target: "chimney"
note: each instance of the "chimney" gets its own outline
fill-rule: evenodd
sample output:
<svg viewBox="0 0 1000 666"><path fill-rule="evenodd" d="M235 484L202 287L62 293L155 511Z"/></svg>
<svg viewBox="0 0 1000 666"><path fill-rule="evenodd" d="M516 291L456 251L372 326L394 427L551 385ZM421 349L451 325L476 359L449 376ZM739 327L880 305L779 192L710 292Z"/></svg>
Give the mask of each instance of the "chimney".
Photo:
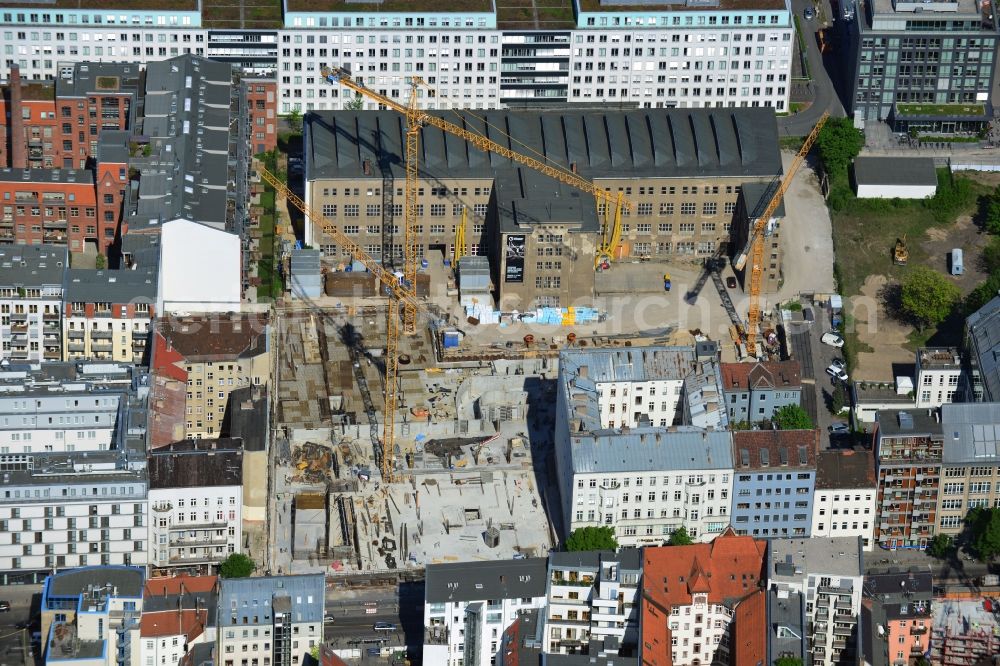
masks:
<svg viewBox="0 0 1000 666"><path fill-rule="evenodd" d="M15 169L22 169L27 168L27 157L26 142L22 112L22 86L19 71L19 65L11 64L9 82L10 86L11 140L11 167Z"/></svg>

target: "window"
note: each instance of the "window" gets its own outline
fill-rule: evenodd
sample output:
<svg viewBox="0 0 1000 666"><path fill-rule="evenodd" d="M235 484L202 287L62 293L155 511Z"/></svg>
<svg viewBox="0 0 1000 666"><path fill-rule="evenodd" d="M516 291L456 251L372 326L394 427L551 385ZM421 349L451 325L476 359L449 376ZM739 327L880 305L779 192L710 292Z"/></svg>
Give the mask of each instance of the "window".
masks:
<svg viewBox="0 0 1000 666"><path fill-rule="evenodd" d="M639 203L637 207L637 216L647 216L652 215L653 205L652 203Z"/></svg>
<svg viewBox="0 0 1000 666"><path fill-rule="evenodd" d="M344 215L347 217L359 217L359 205L355 204L344 204Z"/></svg>
<svg viewBox="0 0 1000 666"><path fill-rule="evenodd" d="M327 217L337 216L337 204L322 204L322 214Z"/></svg>
<svg viewBox="0 0 1000 666"><path fill-rule="evenodd" d="M366 216L371 217L376 217L381 215L381 204L368 204L366 207Z"/></svg>
<svg viewBox="0 0 1000 666"><path fill-rule="evenodd" d="M717 214L717 202L704 202L702 208L702 215L713 215Z"/></svg>
<svg viewBox="0 0 1000 666"><path fill-rule="evenodd" d="M681 204L681 209L680 211L681 215L694 215L696 212L696 203L692 202L685 202Z"/></svg>
<svg viewBox="0 0 1000 666"><path fill-rule="evenodd" d="M944 495L964 494L964 483L945 483L944 486Z"/></svg>
<svg viewBox="0 0 1000 666"><path fill-rule="evenodd" d="M674 203L661 203L659 207L659 215L674 215Z"/></svg>
<svg viewBox="0 0 1000 666"><path fill-rule="evenodd" d="M444 216L446 212L446 204L432 204L430 207L431 216L438 217Z"/></svg>

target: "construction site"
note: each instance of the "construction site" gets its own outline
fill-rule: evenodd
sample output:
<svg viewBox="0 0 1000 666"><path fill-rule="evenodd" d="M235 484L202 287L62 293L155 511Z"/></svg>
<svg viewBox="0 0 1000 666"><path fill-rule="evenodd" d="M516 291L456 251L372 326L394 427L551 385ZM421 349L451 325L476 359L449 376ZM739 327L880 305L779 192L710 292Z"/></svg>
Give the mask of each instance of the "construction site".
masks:
<svg viewBox="0 0 1000 666"><path fill-rule="evenodd" d="M544 505L556 490L536 468L548 464L532 455L547 456L546 436L532 430L544 430L545 413L535 414L548 389L550 360L436 362L430 329L400 339L397 351L400 357L390 484L382 473L383 438L385 310L373 308L332 313L292 312L279 319L277 354L278 396L276 408L281 437L276 448L274 479L276 494L288 505L280 524L293 548L276 556L283 570L295 572L328 570L353 572L418 568L435 561L511 558L544 554L557 542Z"/></svg>
<svg viewBox="0 0 1000 666"><path fill-rule="evenodd" d="M935 600L932 604L932 618L930 663L943 666L970 666L974 664L993 664L1000 652L1000 603L996 599L947 599Z"/></svg>

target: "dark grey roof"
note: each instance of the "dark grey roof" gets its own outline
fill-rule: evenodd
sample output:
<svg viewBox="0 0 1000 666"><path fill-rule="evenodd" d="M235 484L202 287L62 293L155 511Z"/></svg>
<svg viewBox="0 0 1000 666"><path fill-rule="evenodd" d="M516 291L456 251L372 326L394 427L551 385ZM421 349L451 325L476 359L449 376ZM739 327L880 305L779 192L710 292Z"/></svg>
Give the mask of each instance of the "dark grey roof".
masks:
<svg viewBox="0 0 1000 666"><path fill-rule="evenodd" d="M979 372L984 393L983 400L1000 402L1000 294L967 318L968 345L973 364Z"/></svg>
<svg viewBox="0 0 1000 666"><path fill-rule="evenodd" d="M641 551L636 548L623 548L617 552L597 550L593 551L561 552L554 552L549 555L549 563L551 567L593 570L598 569L603 561L618 563L620 569L638 571L642 569L642 558Z"/></svg>
<svg viewBox="0 0 1000 666"><path fill-rule="evenodd" d="M107 594L121 598L141 598L143 593L144 573L141 568L122 566L96 566L68 570L55 574L49 579L47 589L50 596L71 597L83 594L91 589L106 586Z"/></svg>
<svg viewBox="0 0 1000 666"><path fill-rule="evenodd" d="M266 450L269 428L268 389L266 385L252 385L232 390L229 396L222 428L223 436L242 439L245 452L257 452Z"/></svg>
<svg viewBox="0 0 1000 666"><path fill-rule="evenodd" d="M136 93L140 83L141 65L110 62L81 62L74 65L71 73L56 79L56 97L86 97L90 93L99 93L104 96L119 93ZM111 78L115 79L114 86L107 85Z"/></svg>
<svg viewBox="0 0 1000 666"><path fill-rule="evenodd" d="M804 605L801 593L793 591L784 593L771 589L767 596L768 634L768 653L774 660L781 656L793 656L801 659L805 658L807 629L805 625ZM773 661L769 658L768 663Z"/></svg>
<svg viewBox="0 0 1000 666"><path fill-rule="evenodd" d="M751 220L758 218L764 211L780 185L780 181L776 180L770 183L750 181L742 184L740 194L744 200L744 207L747 211ZM783 198L772 215L773 218L782 218L786 215Z"/></svg>
<svg viewBox="0 0 1000 666"><path fill-rule="evenodd" d="M933 159L917 157L857 157L854 162L854 172L856 183L863 185L937 185L937 175Z"/></svg>
<svg viewBox="0 0 1000 666"><path fill-rule="evenodd" d="M68 264L66 247L46 245L10 245L0 247L0 287L11 287L40 288L45 286L62 288L63 274Z"/></svg>
<svg viewBox="0 0 1000 666"><path fill-rule="evenodd" d="M150 489L225 486L242 485L242 462L243 450L241 441L229 439L198 439L185 440L150 450L148 462Z"/></svg>
<svg viewBox="0 0 1000 666"><path fill-rule="evenodd" d="M490 562L470 562L435 564L428 565L426 569L425 591L426 601L430 603L543 597L546 589L547 567L545 558L526 558L528 559Z"/></svg>
<svg viewBox="0 0 1000 666"><path fill-rule="evenodd" d="M131 230L125 235L122 241L122 252L125 257L129 268L134 267L141 271L157 273L159 269L160 249L160 237L158 232L136 233Z"/></svg>
<svg viewBox="0 0 1000 666"><path fill-rule="evenodd" d="M878 410L876 417L880 436L910 436L914 435L933 436L940 436L942 432L941 424L933 414L928 414L926 409L907 409L905 410Z"/></svg>
<svg viewBox="0 0 1000 666"><path fill-rule="evenodd" d="M89 170L59 169L0 169L0 181L11 182L22 182L26 185L33 183L41 184L48 183L72 183L93 185L94 181L93 171Z"/></svg>
<svg viewBox="0 0 1000 666"><path fill-rule="evenodd" d="M766 108L714 108L710 109L649 109L625 111L487 111L478 116L465 111L429 112L521 153L539 152L539 158L564 167L574 166L583 179L642 178L770 177L782 171L773 111ZM460 177L494 179L503 231L510 231L523 224L582 221L586 231L599 228L593 198L531 169L517 167L499 154L483 152L470 143L440 129L424 125L420 137L420 177L429 180ZM405 119L394 111L331 111L306 114L306 179L381 178L379 143L385 155L384 162L399 180L404 178Z"/></svg>
<svg viewBox="0 0 1000 666"><path fill-rule="evenodd" d="M99 136L98 143L97 160L101 163L126 163L130 160L127 146L130 136L130 132L122 130L103 130Z"/></svg>
<svg viewBox="0 0 1000 666"><path fill-rule="evenodd" d="M63 286L66 301L72 303L85 303L102 302L116 304L122 304L139 302L150 303L155 302L157 289L156 274L144 271L117 270L66 269Z"/></svg>

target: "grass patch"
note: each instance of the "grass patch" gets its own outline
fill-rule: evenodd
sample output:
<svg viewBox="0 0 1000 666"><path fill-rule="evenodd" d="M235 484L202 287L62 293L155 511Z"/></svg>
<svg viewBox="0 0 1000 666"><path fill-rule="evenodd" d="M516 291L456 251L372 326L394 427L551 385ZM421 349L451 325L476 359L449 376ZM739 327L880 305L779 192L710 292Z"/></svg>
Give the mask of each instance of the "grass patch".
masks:
<svg viewBox="0 0 1000 666"><path fill-rule="evenodd" d="M798 152L802 145L805 137L785 136L779 137L779 144L780 148Z"/></svg>
<svg viewBox="0 0 1000 666"><path fill-rule="evenodd" d="M273 213L275 206L275 192L269 186L269 189L260 195L260 205L268 211Z"/></svg>
<svg viewBox="0 0 1000 666"><path fill-rule="evenodd" d="M803 68L803 75L806 80L811 79L807 54L808 53L804 39L804 35L802 31L799 17L796 13L794 16L794 20L796 32L796 38L799 51L799 57L801 60Z"/></svg>
<svg viewBox="0 0 1000 666"><path fill-rule="evenodd" d="M985 115L985 106L981 104L897 104L896 109L897 115L914 116L981 116Z"/></svg>
<svg viewBox="0 0 1000 666"><path fill-rule="evenodd" d="M922 142L967 143L977 143L981 141L980 137L958 136L921 136L917 139Z"/></svg>
<svg viewBox="0 0 1000 666"><path fill-rule="evenodd" d="M808 106L804 103L799 103L793 102L789 104L789 110L791 114L795 114L805 109Z"/></svg>

